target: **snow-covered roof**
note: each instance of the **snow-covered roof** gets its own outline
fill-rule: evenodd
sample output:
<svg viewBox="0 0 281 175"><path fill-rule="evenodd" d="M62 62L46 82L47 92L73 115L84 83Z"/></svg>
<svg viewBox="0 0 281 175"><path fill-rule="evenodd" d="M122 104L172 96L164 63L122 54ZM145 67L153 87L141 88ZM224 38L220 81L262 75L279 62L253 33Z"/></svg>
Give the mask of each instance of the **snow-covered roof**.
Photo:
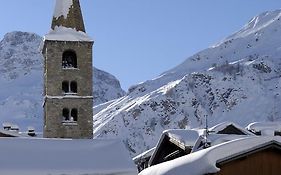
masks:
<svg viewBox="0 0 281 175"><path fill-rule="evenodd" d="M203 130L199 130L193 129L195 130L189 129L172 129L168 130L164 130L156 146L155 150L151 156L150 161L150 165L158 153L159 149L164 146L163 145L164 140L167 136L170 140L170 141L174 143L183 149L184 149L187 147L188 147L192 148L195 144L200 135L202 135L204 131Z"/></svg>
<svg viewBox="0 0 281 175"><path fill-rule="evenodd" d="M0 138L0 174L11 175L17 174L26 175L44 175L48 174L57 175L65 174L74 175L88 174L95 175L112 175L116 174L133 175L137 175L137 170L122 142L117 140L79 140L47 139Z"/></svg>
<svg viewBox="0 0 281 175"><path fill-rule="evenodd" d="M210 128L209 131L212 132L217 133L227 128L227 127L232 125L233 126L239 130L246 135L255 135L244 128L232 122L223 122L221 123L220 123Z"/></svg>
<svg viewBox="0 0 281 175"><path fill-rule="evenodd" d="M188 172L189 175L199 175L218 172L220 169L215 165L218 163L227 160L244 153L250 152L257 149L261 148L272 143L276 143L281 145L281 137L263 137L249 136L247 137L238 139L217 145L182 157L166 162L153 166L142 171L139 175L184 175Z"/></svg>
<svg viewBox="0 0 281 175"><path fill-rule="evenodd" d="M0 129L0 133L2 133L4 135L12 137L27 137L27 135L20 134L19 132L10 130Z"/></svg>
<svg viewBox="0 0 281 175"><path fill-rule="evenodd" d="M206 135L206 130L204 129L171 129L169 130L165 130L161 136L156 146L156 148L151 157L150 161L151 161L155 158L158 153L158 150L162 147L164 139L167 137L171 140L169 141L174 143L183 149L187 148L185 147L189 147L192 149L192 153L200 150L203 149L201 143L205 140L204 136ZM209 129L209 133L207 137L208 142L210 142L211 146L217 145L222 143L241 138L244 138L248 136L255 136L254 134L250 132L236 124L232 122L223 122ZM215 134L232 125L240 131L246 135L224 134Z"/></svg>
<svg viewBox="0 0 281 175"><path fill-rule="evenodd" d="M93 38L92 40L86 33L81 31L77 31L76 29L64 27L65 26L55 26L55 28L49 32L49 33L44 36L44 40L61 41L82 41L93 42Z"/></svg>
<svg viewBox="0 0 281 175"><path fill-rule="evenodd" d="M250 124L246 127L247 129L247 130L255 132L261 132L261 136L262 135L274 136L275 131L281 131L281 122L255 122Z"/></svg>
<svg viewBox="0 0 281 175"><path fill-rule="evenodd" d="M200 136L196 142L196 143L192 149L191 153L192 152L196 152L200 150L204 149L204 145L200 144L203 142L207 139L208 143L209 141L210 146L214 146L222 143L229 142L229 141L238 139L245 138L249 137L249 135L244 135L226 134L217 134L211 133L207 136L207 138L202 137L204 136Z"/></svg>
<svg viewBox="0 0 281 175"><path fill-rule="evenodd" d="M190 130L184 129L170 129L172 130L167 130L163 132L163 135L166 135L170 138L186 146L194 146L195 143L199 136L203 134L204 131L203 130L189 129Z"/></svg>

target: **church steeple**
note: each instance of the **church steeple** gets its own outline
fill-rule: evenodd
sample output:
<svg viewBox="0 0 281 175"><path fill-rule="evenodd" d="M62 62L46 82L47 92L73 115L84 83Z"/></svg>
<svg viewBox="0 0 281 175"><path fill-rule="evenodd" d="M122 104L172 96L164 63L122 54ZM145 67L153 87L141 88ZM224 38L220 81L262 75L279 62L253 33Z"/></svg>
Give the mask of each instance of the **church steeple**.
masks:
<svg viewBox="0 0 281 175"><path fill-rule="evenodd" d="M52 23L52 29L44 38L44 45L42 49L42 52L44 56L44 129L43 136L49 138L64 138L87 139L91 139L93 136L93 85L92 72L93 66L92 55L92 49L94 41L86 34L80 7L79 0L57 0Z"/></svg>
<svg viewBox="0 0 281 175"><path fill-rule="evenodd" d="M52 28L54 31L57 25L57 27L62 26L68 28L77 29L75 30L85 32L85 28L79 0L56 0L56 5L53 17L51 29Z"/></svg>

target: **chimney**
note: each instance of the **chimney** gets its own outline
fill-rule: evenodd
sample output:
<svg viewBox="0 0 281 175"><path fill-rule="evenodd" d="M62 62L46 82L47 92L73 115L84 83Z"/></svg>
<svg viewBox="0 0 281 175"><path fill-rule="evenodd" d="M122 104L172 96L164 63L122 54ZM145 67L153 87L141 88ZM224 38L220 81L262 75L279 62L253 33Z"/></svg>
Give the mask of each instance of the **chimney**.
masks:
<svg viewBox="0 0 281 175"><path fill-rule="evenodd" d="M28 133L27 134L32 137L35 137L36 135L34 127L28 127Z"/></svg>

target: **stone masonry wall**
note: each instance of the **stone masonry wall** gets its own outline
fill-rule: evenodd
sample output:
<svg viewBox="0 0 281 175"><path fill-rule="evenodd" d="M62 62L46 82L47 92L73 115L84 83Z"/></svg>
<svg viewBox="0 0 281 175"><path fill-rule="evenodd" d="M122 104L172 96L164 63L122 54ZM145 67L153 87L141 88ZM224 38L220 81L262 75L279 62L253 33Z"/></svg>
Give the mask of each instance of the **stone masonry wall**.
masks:
<svg viewBox="0 0 281 175"><path fill-rule="evenodd" d="M93 43L92 42L46 41L43 54L45 58L44 73L44 92L45 98L44 111L45 115L44 120L44 137L53 138L92 138L93 127L93 123L92 119L93 113L92 109L93 105L92 92L92 47ZM62 69L62 55L66 50L71 50L75 52L77 56L77 68L69 69ZM74 108L78 109L78 119L76 123L63 123L62 111L64 107L70 109ZM77 94L72 96L64 94L62 90L62 81L77 81Z"/></svg>

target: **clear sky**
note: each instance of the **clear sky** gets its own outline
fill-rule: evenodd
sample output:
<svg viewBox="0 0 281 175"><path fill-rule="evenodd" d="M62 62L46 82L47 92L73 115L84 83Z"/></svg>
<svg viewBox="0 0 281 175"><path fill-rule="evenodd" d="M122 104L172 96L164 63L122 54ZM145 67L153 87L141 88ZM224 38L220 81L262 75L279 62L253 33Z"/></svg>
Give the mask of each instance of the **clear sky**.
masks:
<svg viewBox="0 0 281 175"><path fill-rule="evenodd" d="M122 86L125 90L132 85L154 78L184 61L185 59L199 51L208 47L221 40L227 36L238 30L253 17L262 12L281 8L281 0L80 0L83 12L87 32L95 40L94 51L94 66L115 75L121 82ZM17 30L36 33L42 36L49 31L55 2L55 0L2 0L0 8L0 38L3 38L5 33Z"/></svg>

